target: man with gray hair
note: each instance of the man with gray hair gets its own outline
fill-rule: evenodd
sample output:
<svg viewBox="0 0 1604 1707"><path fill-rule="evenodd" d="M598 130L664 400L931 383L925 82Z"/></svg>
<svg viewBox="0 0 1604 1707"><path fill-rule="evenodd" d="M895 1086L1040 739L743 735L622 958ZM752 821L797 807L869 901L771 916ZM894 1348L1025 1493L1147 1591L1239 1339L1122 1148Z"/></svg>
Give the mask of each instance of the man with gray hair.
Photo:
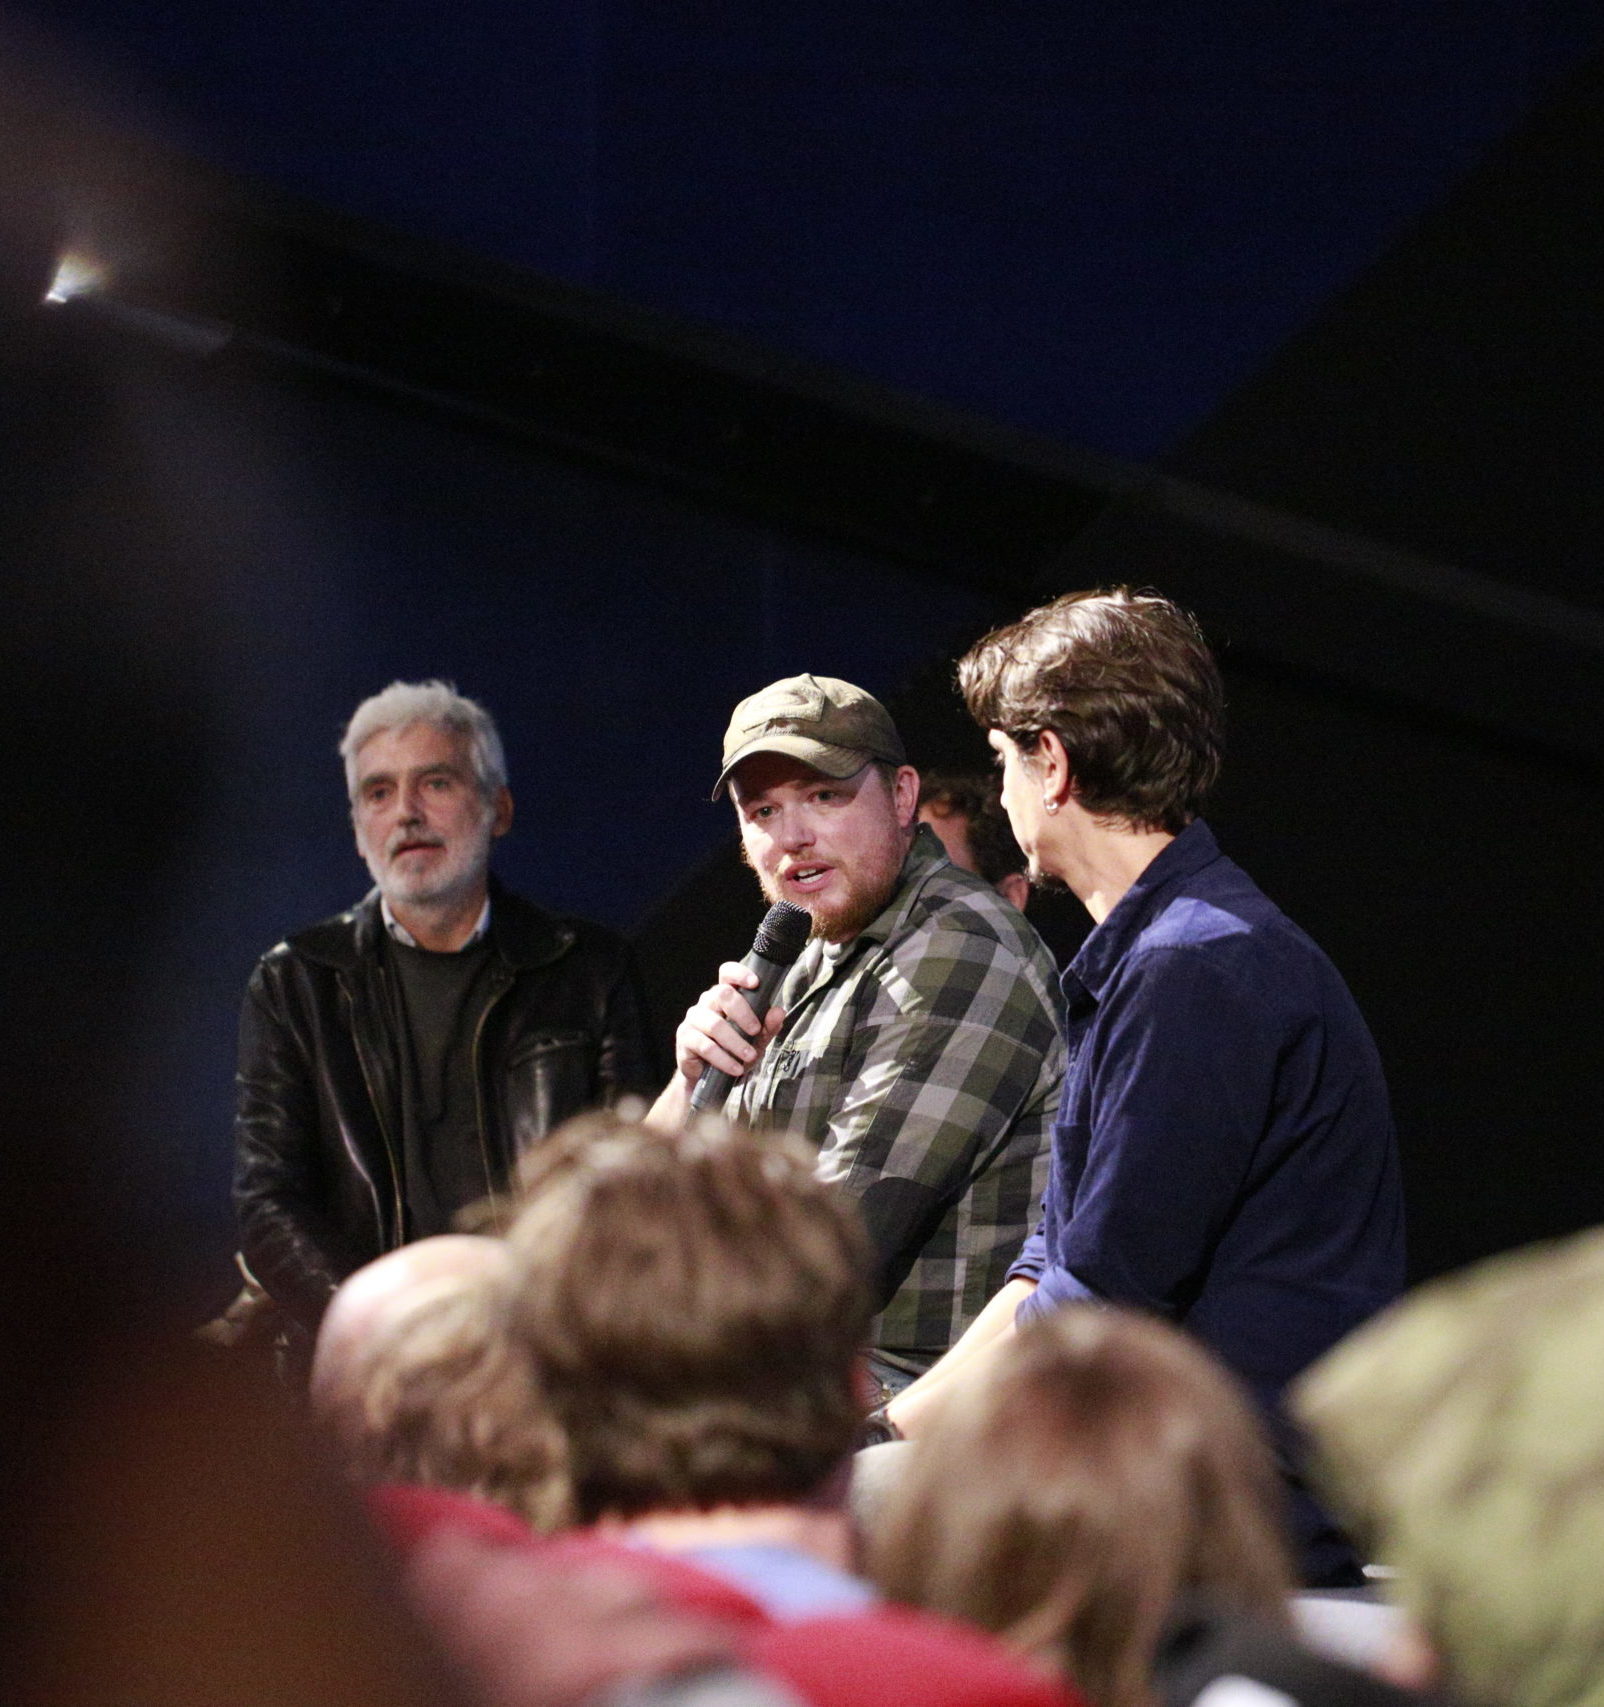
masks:
<svg viewBox="0 0 1604 1707"><path fill-rule="evenodd" d="M251 1277L302 1330L313 1330L340 1281L384 1251L449 1229L459 1209L500 1192L517 1157L560 1121L644 1084L651 1075L649 1048L631 956L619 936L587 921L551 915L498 886L489 869L492 845L511 825L513 809L500 737L485 709L441 681L395 683L358 707L340 743L357 846L376 887L360 905L282 941L261 959L247 989L240 1029L235 1186L243 1259Z"/></svg>

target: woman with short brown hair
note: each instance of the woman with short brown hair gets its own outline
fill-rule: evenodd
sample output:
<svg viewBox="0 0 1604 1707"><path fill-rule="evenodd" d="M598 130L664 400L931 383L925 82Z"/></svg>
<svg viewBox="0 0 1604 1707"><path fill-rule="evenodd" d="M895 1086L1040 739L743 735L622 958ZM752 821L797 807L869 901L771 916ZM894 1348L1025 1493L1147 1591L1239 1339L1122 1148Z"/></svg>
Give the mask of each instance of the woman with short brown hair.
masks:
<svg viewBox="0 0 1604 1707"><path fill-rule="evenodd" d="M990 1377L945 1393L912 1447L872 1544L874 1574L890 1597L977 1623L1023 1651L1058 1664L1097 1707L1149 1707L1152 1659L1172 1614L1194 1601L1284 1627L1294 1577L1281 1530L1280 1481L1256 1416L1230 1376L1194 1342L1159 1320L1119 1309L1071 1305L1030 1323L998 1354Z"/></svg>

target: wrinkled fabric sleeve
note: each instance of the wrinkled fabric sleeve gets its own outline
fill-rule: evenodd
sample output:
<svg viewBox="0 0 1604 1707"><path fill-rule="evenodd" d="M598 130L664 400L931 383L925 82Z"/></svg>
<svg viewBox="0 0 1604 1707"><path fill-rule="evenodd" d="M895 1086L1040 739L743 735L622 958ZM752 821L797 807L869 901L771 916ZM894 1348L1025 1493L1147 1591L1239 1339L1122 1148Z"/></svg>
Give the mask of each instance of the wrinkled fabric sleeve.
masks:
<svg viewBox="0 0 1604 1707"><path fill-rule="evenodd" d="M1016 1309L1016 1321L1023 1322L1044 1314L1064 1303L1095 1300L1097 1295L1066 1268L1054 1263L1050 1254L1052 1217L1048 1207L1058 1189L1056 1164L1049 1185L1048 1197L1044 1198L1036 1224L1008 1272L1007 1280L1024 1279L1032 1282L1036 1288Z"/></svg>
<svg viewBox="0 0 1604 1707"><path fill-rule="evenodd" d="M1043 1274L1050 1261L1045 1220L1045 1202L1042 1215L1027 1238L1018 1257L1009 1270L1008 1279L1023 1278L1039 1284Z"/></svg>

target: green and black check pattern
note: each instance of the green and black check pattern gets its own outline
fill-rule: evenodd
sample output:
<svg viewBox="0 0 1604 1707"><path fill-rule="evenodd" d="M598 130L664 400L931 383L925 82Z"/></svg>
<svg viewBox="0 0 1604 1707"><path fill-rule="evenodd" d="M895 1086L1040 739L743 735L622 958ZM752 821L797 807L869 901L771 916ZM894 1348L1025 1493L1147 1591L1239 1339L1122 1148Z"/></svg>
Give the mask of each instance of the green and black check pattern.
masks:
<svg viewBox="0 0 1604 1707"><path fill-rule="evenodd" d="M752 1074L733 1090L727 1112L761 1130L790 1130L820 1146L820 1176L840 1182L861 1204L876 1246L883 1307L873 1343L896 1362L923 1368L951 1344L1004 1281L1046 1187L1049 1136L1064 1067L1056 1014L1056 968L1035 930L984 881L950 864L932 832L920 829L891 904L856 939L840 948L811 942L780 990L788 1020Z"/></svg>

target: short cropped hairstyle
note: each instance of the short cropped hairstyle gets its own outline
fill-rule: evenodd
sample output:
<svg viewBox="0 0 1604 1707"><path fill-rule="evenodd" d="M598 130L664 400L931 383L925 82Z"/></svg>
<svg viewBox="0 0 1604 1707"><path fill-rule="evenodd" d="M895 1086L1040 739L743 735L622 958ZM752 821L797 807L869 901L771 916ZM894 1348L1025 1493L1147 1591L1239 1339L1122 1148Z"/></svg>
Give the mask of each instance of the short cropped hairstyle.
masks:
<svg viewBox="0 0 1604 1707"><path fill-rule="evenodd" d="M491 799L508 782L503 745L491 715L478 703L458 693L453 684L437 679L412 683L397 681L360 704L351 718L338 747L344 764L348 794L355 794L357 752L374 735L420 723L446 729L465 738L477 786L485 799Z"/></svg>
<svg viewBox="0 0 1604 1707"><path fill-rule="evenodd" d="M1162 1321L1125 1310L1085 1304L1066 1306L1023 1327L987 1377L951 1392L913 1446L872 1539L874 1576L896 1600L979 1624L1024 1652L1059 1664L1096 1707L1147 1707L1152 1663L1165 1628L1185 1600L1285 1625L1293 1574L1281 1529L1280 1486L1271 1451L1247 1398L1202 1348Z"/></svg>
<svg viewBox="0 0 1604 1707"><path fill-rule="evenodd" d="M1015 838L1000 799L1000 781L995 774L921 772L920 807L930 806L940 817L959 816L965 820L969 844L981 876L994 886L1007 876L1026 872L1027 861Z"/></svg>
<svg viewBox="0 0 1604 1707"><path fill-rule="evenodd" d="M325 1402L350 1473L365 1482L395 1481L441 1487L475 1495L508 1508L542 1531L560 1526L568 1511L563 1438L526 1360L511 1353L506 1340L506 1289L503 1277L487 1274L442 1276L420 1283L362 1339Z"/></svg>
<svg viewBox="0 0 1604 1707"><path fill-rule="evenodd" d="M855 1204L815 1177L812 1149L782 1136L758 1138L707 1119L684 1134L663 1134L604 1113L571 1121L526 1157L521 1182L528 1193L508 1236L514 1267L513 1334L538 1368L567 1438L575 1511L581 1522L661 1511L796 1502L818 1491L849 1454L863 1417L856 1370L870 1322L869 1247Z"/></svg>
<svg viewBox="0 0 1604 1707"><path fill-rule="evenodd" d="M959 683L971 715L985 728L1000 731L1029 753L1047 728L1059 735L1069 758L1076 800L1092 814L1114 818L1134 829L1179 831L1196 816L1218 777L1223 746L1224 696L1218 666L1194 618L1159 595L1118 588L1069 594L984 637L959 663Z"/></svg>

